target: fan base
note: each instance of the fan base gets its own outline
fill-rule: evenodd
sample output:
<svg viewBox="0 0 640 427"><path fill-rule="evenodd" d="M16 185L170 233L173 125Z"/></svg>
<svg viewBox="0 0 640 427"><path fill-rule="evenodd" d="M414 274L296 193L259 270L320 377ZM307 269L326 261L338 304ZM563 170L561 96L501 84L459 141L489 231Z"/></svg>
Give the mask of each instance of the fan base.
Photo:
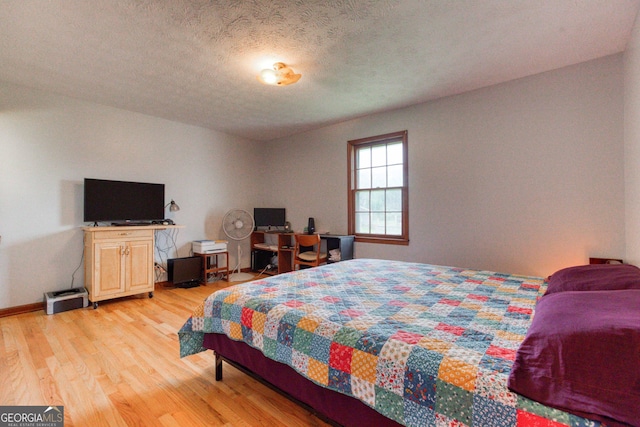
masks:
<svg viewBox="0 0 640 427"><path fill-rule="evenodd" d="M255 276L255 275L248 273L234 273L230 275L228 280L231 282L245 281L252 280Z"/></svg>

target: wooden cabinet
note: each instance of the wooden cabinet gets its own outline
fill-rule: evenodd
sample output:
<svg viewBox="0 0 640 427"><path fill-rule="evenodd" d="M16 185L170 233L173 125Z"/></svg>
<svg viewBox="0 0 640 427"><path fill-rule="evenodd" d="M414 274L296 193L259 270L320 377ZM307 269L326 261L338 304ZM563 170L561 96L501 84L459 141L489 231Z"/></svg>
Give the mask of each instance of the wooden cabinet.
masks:
<svg viewBox="0 0 640 427"><path fill-rule="evenodd" d="M97 309L98 301L148 292L149 297L153 297L154 285L154 229L142 227L87 227L85 231L85 285L89 294L89 299Z"/></svg>

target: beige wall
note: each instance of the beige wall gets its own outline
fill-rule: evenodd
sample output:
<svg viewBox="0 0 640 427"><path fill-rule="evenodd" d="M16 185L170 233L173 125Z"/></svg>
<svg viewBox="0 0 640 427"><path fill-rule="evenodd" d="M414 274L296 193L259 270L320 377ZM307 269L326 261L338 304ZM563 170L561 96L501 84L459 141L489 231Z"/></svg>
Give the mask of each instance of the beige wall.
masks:
<svg viewBox="0 0 640 427"><path fill-rule="evenodd" d="M191 240L207 238L221 238L221 220L227 210L234 207L252 209L256 194L253 174L237 173L257 169L259 156L256 143L197 127L0 83L0 209L0 309L42 301L44 292L69 288L73 272L81 263L82 254L83 196L83 181L84 177L165 183L166 203L173 199L182 207L178 213L166 213L185 228L179 231L177 239L178 253L159 236L170 257L189 255ZM83 271L81 267L75 274L74 286L83 286ZM244 251L244 265L249 266L248 241Z"/></svg>
<svg viewBox="0 0 640 427"><path fill-rule="evenodd" d="M265 161L275 170L263 191L275 205L285 206L295 229L301 229L309 216L315 217L317 229L340 233L347 232L347 191L346 140L407 129L409 134L410 243L408 247L388 245L356 244L357 257L388 258L537 275L547 275L564 266L586 263L589 256L624 257L623 92L622 55L618 55L387 113L369 116L270 143Z"/></svg>

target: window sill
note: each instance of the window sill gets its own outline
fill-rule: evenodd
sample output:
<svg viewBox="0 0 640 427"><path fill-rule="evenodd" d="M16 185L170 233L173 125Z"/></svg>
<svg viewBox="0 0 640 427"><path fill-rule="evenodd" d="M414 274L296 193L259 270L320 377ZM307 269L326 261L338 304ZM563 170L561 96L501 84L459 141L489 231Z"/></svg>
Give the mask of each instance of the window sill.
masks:
<svg viewBox="0 0 640 427"><path fill-rule="evenodd" d="M367 243L382 244L404 245L407 246L409 245L409 240L401 237L396 238L377 236L363 236L355 235L355 242Z"/></svg>

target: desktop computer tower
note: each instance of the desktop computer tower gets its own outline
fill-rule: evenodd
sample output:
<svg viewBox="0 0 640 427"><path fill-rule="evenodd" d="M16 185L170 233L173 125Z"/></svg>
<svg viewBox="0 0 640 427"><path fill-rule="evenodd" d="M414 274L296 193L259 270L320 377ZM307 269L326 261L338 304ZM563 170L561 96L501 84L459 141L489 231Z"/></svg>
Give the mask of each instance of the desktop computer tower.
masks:
<svg viewBox="0 0 640 427"><path fill-rule="evenodd" d="M257 250L252 250L252 260L251 267L253 271L262 271L265 267L271 263L271 259L273 255L271 251Z"/></svg>

